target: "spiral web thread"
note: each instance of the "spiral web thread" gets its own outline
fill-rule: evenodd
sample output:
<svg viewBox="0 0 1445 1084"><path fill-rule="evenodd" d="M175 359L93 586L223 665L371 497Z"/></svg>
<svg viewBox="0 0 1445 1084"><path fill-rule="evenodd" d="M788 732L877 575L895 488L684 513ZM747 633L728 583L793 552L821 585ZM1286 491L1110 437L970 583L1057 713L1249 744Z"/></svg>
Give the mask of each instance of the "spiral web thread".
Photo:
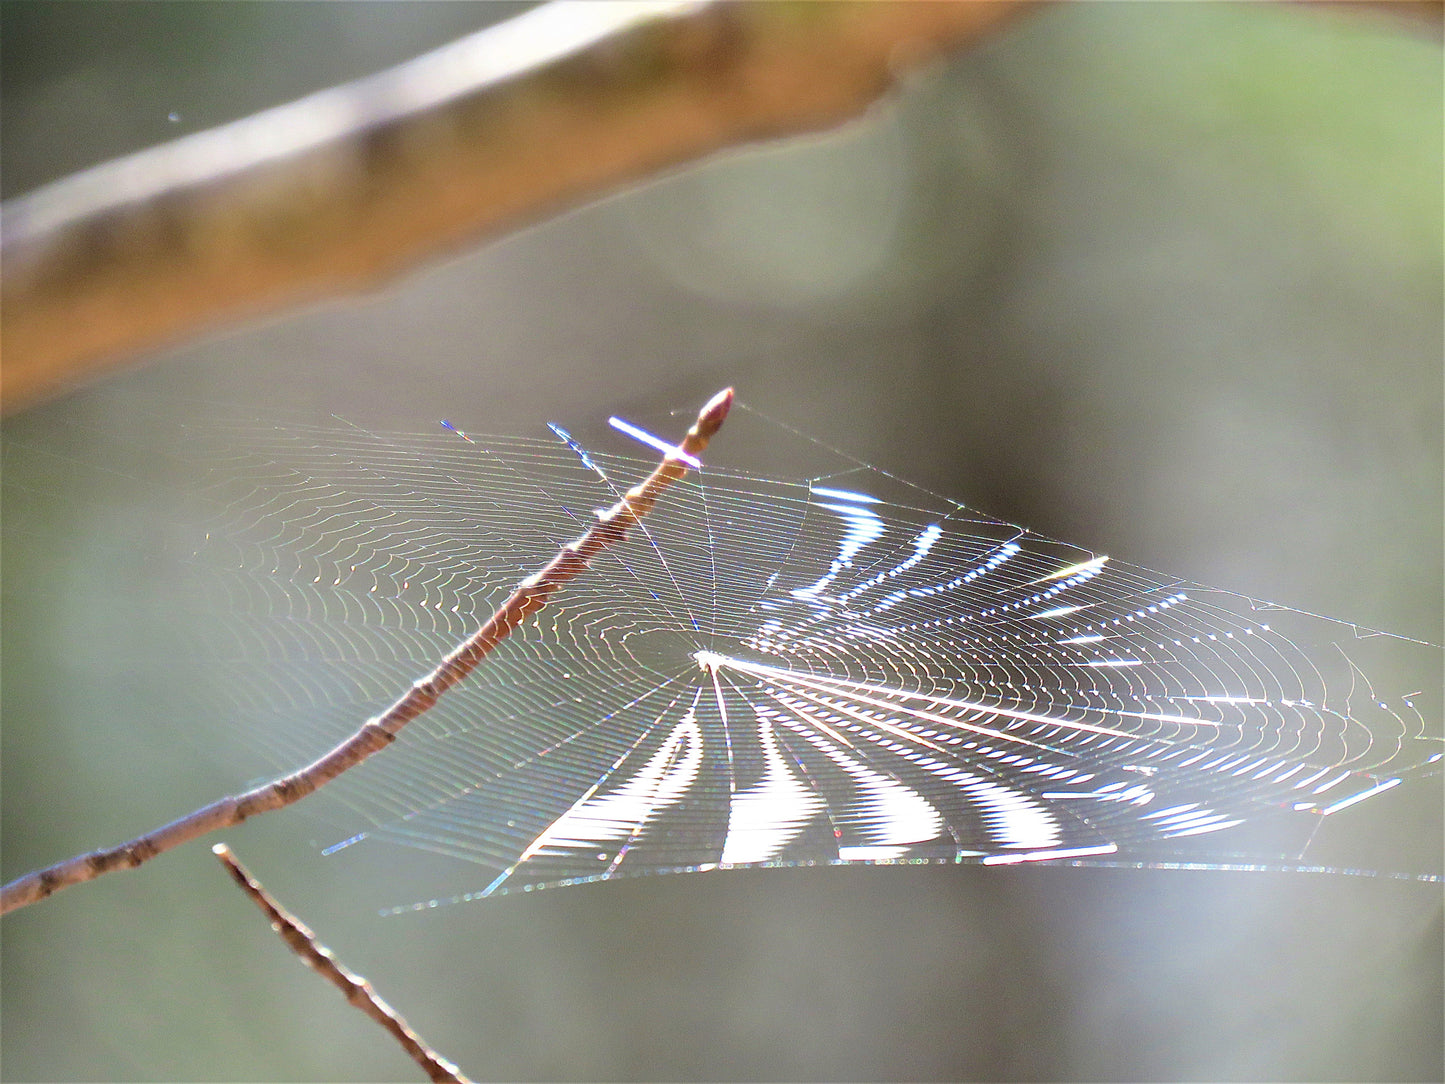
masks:
<svg viewBox="0 0 1445 1084"><path fill-rule="evenodd" d="M1185 582L1029 533L812 445L808 477L778 480L730 464L725 446L779 435L753 416L723 432L703 468L675 486L635 538L597 563L387 751L325 789L360 829L325 848L328 855L390 842L467 862L458 899L630 874L760 864L1067 861L1086 864L1314 868L1311 845L1324 824L1440 770L1440 649ZM187 596L202 616L185 638L280 768L346 733L475 628L497 602L656 462L615 434L580 442L559 429L543 438L465 437L456 431L394 436L342 425L280 427L210 421L189 428L184 456L207 468L198 489L210 527L184 561Z"/></svg>

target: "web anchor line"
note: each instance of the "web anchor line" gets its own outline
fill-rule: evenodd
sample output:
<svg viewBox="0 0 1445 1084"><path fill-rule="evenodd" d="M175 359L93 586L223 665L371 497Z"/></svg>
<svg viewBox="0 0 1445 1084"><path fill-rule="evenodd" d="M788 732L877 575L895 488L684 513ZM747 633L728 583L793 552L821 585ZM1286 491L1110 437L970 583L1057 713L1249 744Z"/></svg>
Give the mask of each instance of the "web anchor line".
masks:
<svg viewBox="0 0 1445 1084"><path fill-rule="evenodd" d="M469 675L512 631L543 608L559 587L577 577L600 551L621 543L653 508L664 491L685 475L726 419L735 395L728 387L705 404L694 424L676 447L668 449L655 469L598 518L581 536L564 546L543 569L524 579L478 631L454 649L434 670L414 683L402 697L322 757L298 771L241 794L219 800L143 836L114 847L84 854L17 878L0 889L0 915L35 902L59 890L115 870L135 868L156 855L211 831L239 824L250 817L290 805L392 743L406 724L431 709L442 695Z"/></svg>

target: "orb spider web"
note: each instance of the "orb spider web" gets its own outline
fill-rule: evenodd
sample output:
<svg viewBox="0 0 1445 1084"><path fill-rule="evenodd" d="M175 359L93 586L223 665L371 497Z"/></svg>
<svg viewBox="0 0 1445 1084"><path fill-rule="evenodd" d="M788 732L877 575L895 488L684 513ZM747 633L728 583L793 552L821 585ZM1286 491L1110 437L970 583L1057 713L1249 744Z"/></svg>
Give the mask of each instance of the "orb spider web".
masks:
<svg viewBox="0 0 1445 1084"><path fill-rule="evenodd" d="M1149 571L993 519L745 412L731 421L699 469L674 486L626 546L606 552L390 749L325 789L361 827L328 845L327 855L395 843L465 862L471 887L438 898L460 899L637 874L755 865L1059 862L1221 868L1323 868L1312 857L1318 834L1341 813L1439 771L1441 649ZM198 600L227 614L199 645L269 734L267 749L284 765L349 728L473 629L496 602L656 464L616 431L577 438L559 427L539 438L471 437L450 426L425 434L392 434L346 425L280 427L210 421L192 428L213 525L189 561ZM778 478L757 466L782 461L801 473Z"/></svg>

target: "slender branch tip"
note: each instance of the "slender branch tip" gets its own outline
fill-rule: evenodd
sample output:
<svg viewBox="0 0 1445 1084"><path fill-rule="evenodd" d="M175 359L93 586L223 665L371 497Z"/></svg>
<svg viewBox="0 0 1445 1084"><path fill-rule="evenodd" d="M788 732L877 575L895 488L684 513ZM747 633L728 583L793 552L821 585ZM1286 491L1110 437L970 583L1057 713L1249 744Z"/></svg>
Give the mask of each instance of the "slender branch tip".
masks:
<svg viewBox="0 0 1445 1084"><path fill-rule="evenodd" d="M689 436L699 438L706 443L720 428L728 415L734 399L734 388L728 387L720 391L709 400L700 411L696 424Z"/></svg>

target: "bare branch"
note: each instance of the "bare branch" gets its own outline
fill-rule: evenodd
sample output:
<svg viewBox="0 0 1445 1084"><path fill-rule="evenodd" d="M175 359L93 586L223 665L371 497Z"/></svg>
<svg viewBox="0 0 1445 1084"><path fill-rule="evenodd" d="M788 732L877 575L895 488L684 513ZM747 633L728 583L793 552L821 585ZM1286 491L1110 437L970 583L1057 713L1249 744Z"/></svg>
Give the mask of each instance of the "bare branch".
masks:
<svg viewBox="0 0 1445 1084"><path fill-rule="evenodd" d="M417 264L731 144L826 126L863 111L907 66L975 38L1013 14L1016 4L1000 0L804 3L695 3L655 0L645 4L552 3L373 77L104 164L5 205L4 408L9 411L60 391L124 357L229 321L320 297L362 291Z"/></svg>
<svg viewBox="0 0 1445 1084"><path fill-rule="evenodd" d="M84 854L16 879L0 889L0 914L34 903L61 889L114 870L134 868L163 852L199 836L294 803L394 741L401 728L433 706L441 695L468 675L511 631L546 605L553 592L581 573L599 551L623 541L631 528L646 516L664 490L687 473L688 456L696 460L725 420L734 396L730 387L718 393L704 407L681 443L665 457L648 477L628 491L581 536L561 549L545 567L523 581L478 631L452 651L433 671L418 681L386 711L365 723L357 732L307 767L237 796L224 798L143 836L112 848Z"/></svg>
<svg viewBox="0 0 1445 1084"><path fill-rule="evenodd" d="M317 941L312 931L282 907L244 867L225 843L218 843L211 849L239 886L269 918L272 927L306 964L340 989L349 1003L383 1026L423 1069L431 1081L466 1082L458 1067L432 1050L387 1003L377 996L369 982L340 963L329 949Z"/></svg>

